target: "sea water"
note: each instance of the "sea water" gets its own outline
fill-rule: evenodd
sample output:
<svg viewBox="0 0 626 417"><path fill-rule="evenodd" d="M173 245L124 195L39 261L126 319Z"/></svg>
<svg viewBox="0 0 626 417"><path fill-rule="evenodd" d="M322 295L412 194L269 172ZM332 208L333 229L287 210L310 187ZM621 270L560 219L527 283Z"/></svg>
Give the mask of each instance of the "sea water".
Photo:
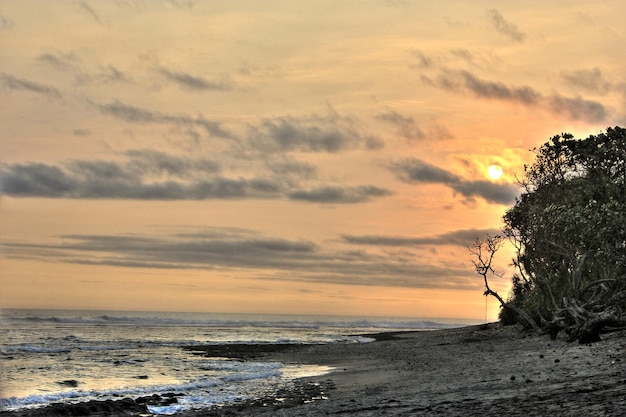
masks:
<svg viewBox="0 0 626 417"><path fill-rule="evenodd" d="M260 398L288 385L296 378L319 375L332 371L329 367L310 365L291 365L270 361L246 361L201 356L182 348L186 346L243 343L255 344L264 343L279 344L366 343L374 340L360 335L374 332L402 330L422 330L458 327L470 323L459 320L426 321L413 319L321 316L259 315L234 314L33 310L1 310L0 315L0 411L36 408L57 402L74 403L96 400L119 399L176 393L178 403L167 406L152 406L150 412L157 414L170 414L183 410L208 407L251 398Z"/></svg>

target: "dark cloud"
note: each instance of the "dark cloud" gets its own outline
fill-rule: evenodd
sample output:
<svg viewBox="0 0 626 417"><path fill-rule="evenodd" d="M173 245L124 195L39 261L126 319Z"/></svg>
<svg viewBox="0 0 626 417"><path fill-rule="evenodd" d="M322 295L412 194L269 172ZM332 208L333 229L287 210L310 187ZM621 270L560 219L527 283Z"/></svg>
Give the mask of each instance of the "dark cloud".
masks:
<svg viewBox="0 0 626 417"><path fill-rule="evenodd" d="M421 128L417 125L412 117L402 115L395 111L389 111L389 112L378 114L376 118L392 124L397 128L397 133L404 138L411 140L421 140L426 138L426 135Z"/></svg>
<svg viewBox="0 0 626 417"><path fill-rule="evenodd" d="M164 236L144 235L78 235L60 236L56 243L50 244L25 243L5 241L3 245L5 256L35 259L57 262L106 266L167 269L246 270L256 273L258 279L358 285L377 285L419 288L450 288L473 289L479 288L480 282L475 280L472 268L462 266L456 267L424 264L391 255L382 255L359 251L346 251L323 247L311 241L287 239L262 235L245 229L208 229L197 233L170 233Z"/></svg>
<svg viewBox="0 0 626 417"><path fill-rule="evenodd" d="M429 84L452 91L469 91L479 98L494 99L513 102L528 106L542 107L556 114L564 115L573 120L580 120L595 123L604 121L607 117L608 113L605 107L599 102L578 97L573 98L554 93L548 96L543 95L529 86L509 86L504 83L482 79L465 70L453 70L443 69L435 80L422 75L422 80Z"/></svg>
<svg viewBox="0 0 626 417"><path fill-rule="evenodd" d="M468 71L452 71L446 70L441 73L438 82L440 86L452 90L466 89L470 91L480 98L496 99L519 102L526 105L536 104L541 99L541 95L530 87L526 86L517 87L515 86L508 86L503 83L480 79Z"/></svg>
<svg viewBox="0 0 626 417"><path fill-rule="evenodd" d="M435 183L445 185L468 199L472 199L478 197L490 202L505 205L512 204L519 193L518 188L510 184L503 184L480 180L469 181L464 179L457 175L419 159L411 158L389 165L389 168L401 181L409 183Z"/></svg>
<svg viewBox="0 0 626 417"><path fill-rule="evenodd" d="M133 123L171 123L190 126L200 127L206 130L211 136L232 139L234 136L229 132L223 129L219 122L207 120L200 116L194 118L184 115L175 115L148 110L143 108L125 104L117 100L107 104L93 104L103 113L122 120Z"/></svg>
<svg viewBox="0 0 626 417"><path fill-rule="evenodd" d="M481 238L487 235L495 236L502 233L497 229L464 229L433 236L419 237L389 236L373 235L342 235L343 241L351 244L384 246L404 246L408 247L421 246L431 246L450 245L463 247L467 247L474 243L477 238Z"/></svg>
<svg viewBox="0 0 626 417"><path fill-rule="evenodd" d="M561 77L571 85L591 92L604 93L610 90L611 84L603 78L602 72L599 68L595 67L592 69L586 69L570 71L561 71Z"/></svg>
<svg viewBox="0 0 626 417"><path fill-rule="evenodd" d="M14 196L53 197L66 196L71 196L76 189L78 184L61 168L39 163L32 163L28 164L16 164L3 167L0 171L0 185L3 194Z"/></svg>
<svg viewBox="0 0 626 417"><path fill-rule="evenodd" d="M61 94L58 89L48 85L42 84L28 80L17 78L11 75L4 73L3 72L0 76L5 87L11 90L16 90L29 91L34 93L41 94L51 97L56 98L60 98Z"/></svg>
<svg viewBox="0 0 626 417"><path fill-rule="evenodd" d="M368 201L375 197L380 197L387 196L392 194L389 190L369 185L363 186L329 186L321 187L309 190L301 190L290 193L289 198L294 200L318 203L342 204L353 203L359 203Z"/></svg>
<svg viewBox="0 0 626 417"><path fill-rule="evenodd" d="M235 198L267 198L280 196L282 186L279 180L259 178L242 178L232 179L217 175L219 167L216 162L204 159L189 159L146 150L128 152L129 160L125 163L105 161L87 161L79 160L71 161L62 166L54 166L36 163L5 165L0 171L0 180L4 194L19 197L40 197L98 199L180 200L226 199Z"/></svg>
<svg viewBox="0 0 626 417"><path fill-rule="evenodd" d="M180 72L171 71L164 68L158 68L157 71L169 81L173 82L188 90L195 91L201 90L212 91L229 91L233 90L233 86L231 82L223 81L216 82L207 80L203 78Z"/></svg>
<svg viewBox="0 0 626 417"><path fill-rule="evenodd" d="M422 160L411 158L395 164L392 164L390 167L402 181L407 182L439 183L448 184L456 183L460 181L460 177L448 171L428 163Z"/></svg>
<svg viewBox="0 0 626 417"><path fill-rule="evenodd" d="M553 95L548 100L550 108L556 113L565 115L569 118L575 120L583 120L594 123L598 123L604 121L607 117L607 112L604 106L600 103L590 100L586 100L581 97L570 98L557 95Z"/></svg>
<svg viewBox="0 0 626 417"><path fill-rule="evenodd" d="M516 42L523 42L526 36L523 32L520 31L516 25L506 20L498 10L494 9L489 9L487 12L489 18L498 32L506 36L512 40Z"/></svg>
<svg viewBox="0 0 626 417"><path fill-rule="evenodd" d="M250 127L248 140L253 148L266 152L287 152L291 151L335 153L356 148L379 149L385 145L381 139L371 135L362 135L353 125L353 121L332 113L326 117L312 117L300 119L289 117L283 117L263 120L259 126Z"/></svg>
<svg viewBox="0 0 626 417"><path fill-rule="evenodd" d="M177 156L151 150L132 150L125 153L127 160L123 162L111 161L73 160L58 166L38 163L8 164L0 165L0 183L4 194L16 197L35 197L89 199L181 200L234 199L287 199L317 203L360 203L391 194L387 190L370 185L353 187L324 187L304 191L299 188L299 180L310 174L305 171L312 168L304 164L283 166L283 174L288 168L292 174L287 178L281 174L243 178L230 178L220 174L220 165L213 160Z"/></svg>

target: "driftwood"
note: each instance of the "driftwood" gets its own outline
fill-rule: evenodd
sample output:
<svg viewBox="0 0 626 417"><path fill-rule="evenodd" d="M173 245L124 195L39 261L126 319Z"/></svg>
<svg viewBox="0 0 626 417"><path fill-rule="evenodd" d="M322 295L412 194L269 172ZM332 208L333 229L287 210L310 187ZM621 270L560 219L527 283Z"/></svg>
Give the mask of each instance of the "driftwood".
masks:
<svg viewBox="0 0 626 417"><path fill-rule="evenodd" d="M565 307L557 311L551 324L552 328L556 328L556 333L552 332L551 334L554 338L559 330L564 330L569 336L568 341L573 341L577 340L582 344L600 341L600 333L607 327L622 327L626 325L626 318L620 308L616 305L610 306L601 311L597 312L589 311L585 306L581 306L577 299L565 297L563 301Z"/></svg>

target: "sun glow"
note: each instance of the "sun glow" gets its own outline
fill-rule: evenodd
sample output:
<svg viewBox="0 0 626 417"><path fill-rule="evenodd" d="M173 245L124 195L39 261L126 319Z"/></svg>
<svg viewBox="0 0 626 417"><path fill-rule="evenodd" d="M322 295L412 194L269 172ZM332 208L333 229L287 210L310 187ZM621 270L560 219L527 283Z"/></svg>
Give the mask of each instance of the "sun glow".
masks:
<svg viewBox="0 0 626 417"><path fill-rule="evenodd" d="M499 179L502 175L503 173L502 167L499 165L490 165L488 169L488 173L489 177L495 180Z"/></svg>

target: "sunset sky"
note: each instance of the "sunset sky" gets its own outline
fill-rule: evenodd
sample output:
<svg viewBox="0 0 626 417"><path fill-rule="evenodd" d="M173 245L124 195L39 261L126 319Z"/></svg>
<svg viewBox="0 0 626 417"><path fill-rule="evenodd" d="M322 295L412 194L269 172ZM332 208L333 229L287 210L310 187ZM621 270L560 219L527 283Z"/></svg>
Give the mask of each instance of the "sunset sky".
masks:
<svg viewBox="0 0 626 417"><path fill-rule="evenodd" d="M502 228L502 216L520 192L514 180L533 159L531 149L564 131L581 138L626 123L626 3L622 1L322 1L231 1L157 0L65 1L4 0L0 10L0 307L106 309L370 315L485 319L483 284L472 268L467 247L477 237ZM493 286L505 295L511 271ZM488 175L489 165L502 166L503 175L496 180ZM504 272L511 259L503 250L497 264ZM494 320L498 306L490 303L489 318Z"/></svg>

